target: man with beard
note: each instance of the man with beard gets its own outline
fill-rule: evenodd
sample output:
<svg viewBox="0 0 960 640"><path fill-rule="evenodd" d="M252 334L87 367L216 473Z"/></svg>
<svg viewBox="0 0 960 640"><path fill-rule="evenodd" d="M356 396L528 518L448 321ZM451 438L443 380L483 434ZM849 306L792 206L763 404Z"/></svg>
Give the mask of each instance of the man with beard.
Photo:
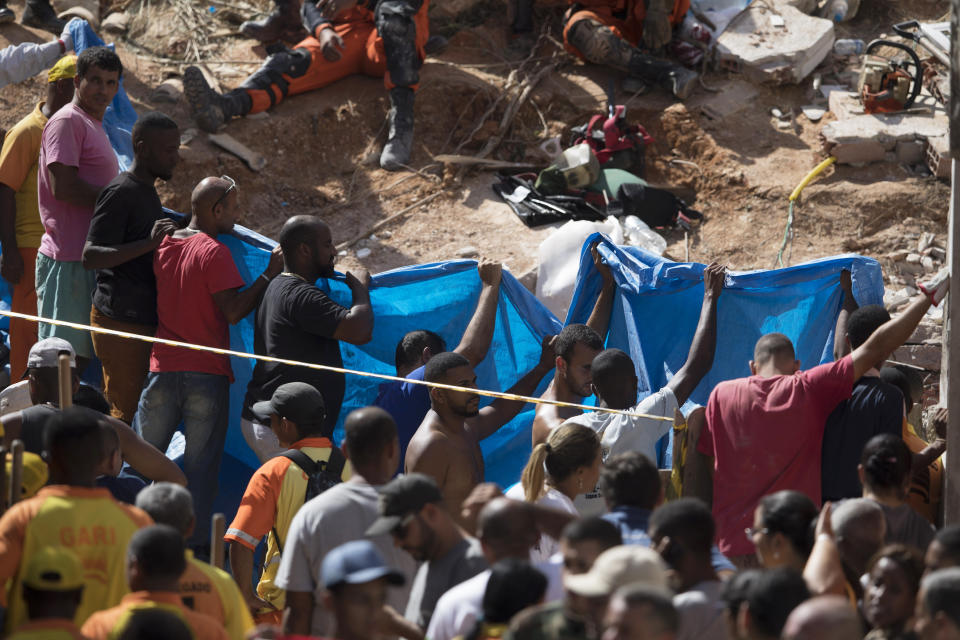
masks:
<svg viewBox="0 0 960 640"><path fill-rule="evenodd" d="M479 443L515 417L525 407L525 402L499 398L481 409L479 395L470 392L430 387L431 408L409 444L405 459L405 471L423 473L435 479L442 493L447 510L460 525L467 525L460 511L460 505L484 476L484 462ZM459 353L445 352L435 355L426 365L423 378L428 382L471 388L476 388L477 377L469 361ZM543 339L540 359L537 365L511 387L506 393L525 396L531 395L541 380L554 366L556 336L548 336Z"/></svg>
<svg viewBox="0 0 960 640"><path fill-rule="evenodd" d="M149 336L155 335L157 324L157 286L153 266L154 252L164 238L180 226L165 214L154 184L157 178L168 182L179 159L180 134L176 123L161 112L150 112L141 117L133 127L134 161L129 170L121 173L103 190L97 200L82 257L83 266L88 270L95 269L97 286L94 292L90 319L91 325ZM149 367L152 343L97 333L92 335L95 352L102 362L105 394L111 406L111 416L131 424Z"/></svg>
<svg viewBox="0 0 960 640"><path fill-rule="evenodd" d="M349 309L336 303L314 283L320 278L334 277L334 264L337 252L328 226L315 216L301 215L288 219L279 235L284 258L284 271L268 285L256 313L254 343L255 354L342 367L340 340L361 346L371 339L374 317L369 295L370 275L365 271L346 273L346 283L352 294L352 305ZM298 381L312 385L322 394L326 410L326 428L331 434L338 419L345 389L345 378L343 374L258 360L247 389L241 421L241 429L248 444L262 462L284 451L269 425L258 422L252 412L252 406L257 402L268 400L281 384Z"/></svg>
<svg viewBox="0 0 960 640"><path fill-rule="evenodd" d="M594 244L592 248L594 263L602 278L602 288L587 324L572 324L565 326L558 336L556 344L556 371L553 379L541 398L547 400L552 400L578 404L593 393L591 367L593 359L602 351L613 304L616 284L609 266L602 261ZM545 442L551 431L568 419L581 414L581 410L549 404L537 404L532 430L533 446Z"/></svg>

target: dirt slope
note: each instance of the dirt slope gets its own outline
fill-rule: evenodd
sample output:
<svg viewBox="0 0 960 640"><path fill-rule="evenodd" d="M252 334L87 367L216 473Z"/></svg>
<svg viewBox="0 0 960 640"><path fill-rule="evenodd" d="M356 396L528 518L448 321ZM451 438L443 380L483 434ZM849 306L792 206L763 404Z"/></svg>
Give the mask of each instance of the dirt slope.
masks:
<svg viewBox="0 0 960 640"><path fill-rule="evenodd" d="M441 153L475 154L495 134L518 79L532 76L547 63L557 66L540 81L491 157L511 161L536 160L536 147L544 138L559 134L566 142L569 129L605 107L604 89L612 75L561 53L555 40L563 7L555 2L538 5L538 20L547 28L534 57L522 64L511 58L505 40L506 11L499 0L491 0L459 22L436 20L435 29L452 37L446 52L425 62L416 108L416 141L412 164L420 174L383 172L375 163L385 136L386 95L380 79L352 77L317 92L288 99L264 117L233 121L224 130L268 158L266 169L252 173L239 159L212 146L201 132L182 148L182 162L173 180L159 189L166 205L185 210L192 186L204 175L230 174L241 184L245 225L274 236L288 215L317 212L330 222L337 242L354 238L379 221L441 190L441 195L392 222L372 241L358 242L342 260L344 268L362 264L374 273L403 265L457 257L468 246L505 262L518 275L535 265L537 247L551 229L527 230L490 190L491 172L444 169L431 159ZM797 110L814 96L809 80L796 87L759 88L738 113L713 121L700 108L719 99L736 100L737 77L711 72L708 85L727 87L725 95L700 90L684 107L658 92L628 99L630 119L643 123L657 139L648 154L650 180L692 187L708 220L690 236L689 260L721 260L738 269L773 267L787 215L787 194L821 158L819 131L831 116L816 124L799 115L795 127L780 129L770 109ZM880 258L893 250L913 248L921 231L934 232L941 247L945 243L949 187L903 166L879 164L861 168L835 167L807 189L795 223L792 263L851 250ZM185 130L193 127L185 103L151 103L151 92L164 78L181 73L185 56L196 46L224 88L237 86L264 54L234 32L236 23L251 11L248 3L211 1L215 13L199 2L152 3L135 1L126 9L134 15L130 32L117 45L127 69L125 86L139 112L157 108L173 116ZM889 25L905 18L938 19L947 12L947 0L904 2L873 0L839 33L869 39L889 29ZM0 126L9 127L31 108L43 90L43 77L0 90ZM17 25L0 26L0 46L25 40L43 41L46 35ZM685 259L683 233L667 232L670 256ZM366 245L373 251L360 262L353 251ZM820 69L827 83L831 67Z"/></svg>

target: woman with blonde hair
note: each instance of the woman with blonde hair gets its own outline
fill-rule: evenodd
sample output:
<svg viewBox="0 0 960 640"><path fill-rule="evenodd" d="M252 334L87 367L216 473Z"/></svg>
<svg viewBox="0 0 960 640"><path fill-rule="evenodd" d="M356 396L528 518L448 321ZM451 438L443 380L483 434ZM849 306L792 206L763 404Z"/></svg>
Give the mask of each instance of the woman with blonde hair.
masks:
<svg viewBox="0 0 960 640"><path fill-rule="evenodd" d="M578 515L573 501L576 496L594 491L598 480L602 458L600 440L593 430L581 424L563 424L551 432L546 441L535 447L522 474L521 481L505 493L508 498L532 502ZM559 542L548 536L542 535L538 544L531 554L532 561L537 562L547 559L559 550Z"/></svg>

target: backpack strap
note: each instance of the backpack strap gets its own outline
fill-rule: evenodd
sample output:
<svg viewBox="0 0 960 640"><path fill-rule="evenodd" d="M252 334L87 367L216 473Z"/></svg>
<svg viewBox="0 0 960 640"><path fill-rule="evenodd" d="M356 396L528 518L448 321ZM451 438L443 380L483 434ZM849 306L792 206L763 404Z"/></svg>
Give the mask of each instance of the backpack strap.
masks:
<svg viewBox="0 0 960 640"><path fill-rule="evenodd" d="M290 460L309 476L311 476L317 471L322 469L317 467L323 463L315 461L302 451L297 449L289 449L280 455Z"/></svg>
<svg viewBox="0 0 960 640"><path fill-rule="evenodd" d="M346 464L346 458L338 447L333 446L329 457L325 464L325 471L333 475L335 478L340 479Z"/></svg>
<svg viewBox="0 0 960 640"><path fill-rule="evenodd" d="M315 461L298 449L289 449L280 454L280 456L287 458L309 476L312 476L318 469L322 470L322 463ZM275 526L271 529L277 545L278 552L283 553L283 546L280 540L279 534ZM331 450L331 457L333 452L335 448Z"/></svg>

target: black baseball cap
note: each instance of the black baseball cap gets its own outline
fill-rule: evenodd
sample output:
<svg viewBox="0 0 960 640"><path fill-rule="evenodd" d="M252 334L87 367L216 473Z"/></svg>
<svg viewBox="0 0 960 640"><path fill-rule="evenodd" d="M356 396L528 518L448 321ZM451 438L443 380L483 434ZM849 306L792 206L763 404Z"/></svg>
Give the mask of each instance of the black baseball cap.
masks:
<svg viewBox="0 0 960 640"><path fill-rule="evenodd" d="M411 514L419 512L426 504L442 502L443 497L434 479L427 475L419 473L411 473L396 478L380 489L379 502L379 511L380 515L366 531L366 536L376 536L392 532Z"/></svg>
<svg viewBox="0 0 960 640"><path fill-rule="evenodd" d="M291 382L279 386L274 392L270 400L255 403L250 409L258 421L268 425L273 414L289 420L299 425L321 424L325 421L326 410L323 398L319 391L311 385L301 382Z"/></svg>

